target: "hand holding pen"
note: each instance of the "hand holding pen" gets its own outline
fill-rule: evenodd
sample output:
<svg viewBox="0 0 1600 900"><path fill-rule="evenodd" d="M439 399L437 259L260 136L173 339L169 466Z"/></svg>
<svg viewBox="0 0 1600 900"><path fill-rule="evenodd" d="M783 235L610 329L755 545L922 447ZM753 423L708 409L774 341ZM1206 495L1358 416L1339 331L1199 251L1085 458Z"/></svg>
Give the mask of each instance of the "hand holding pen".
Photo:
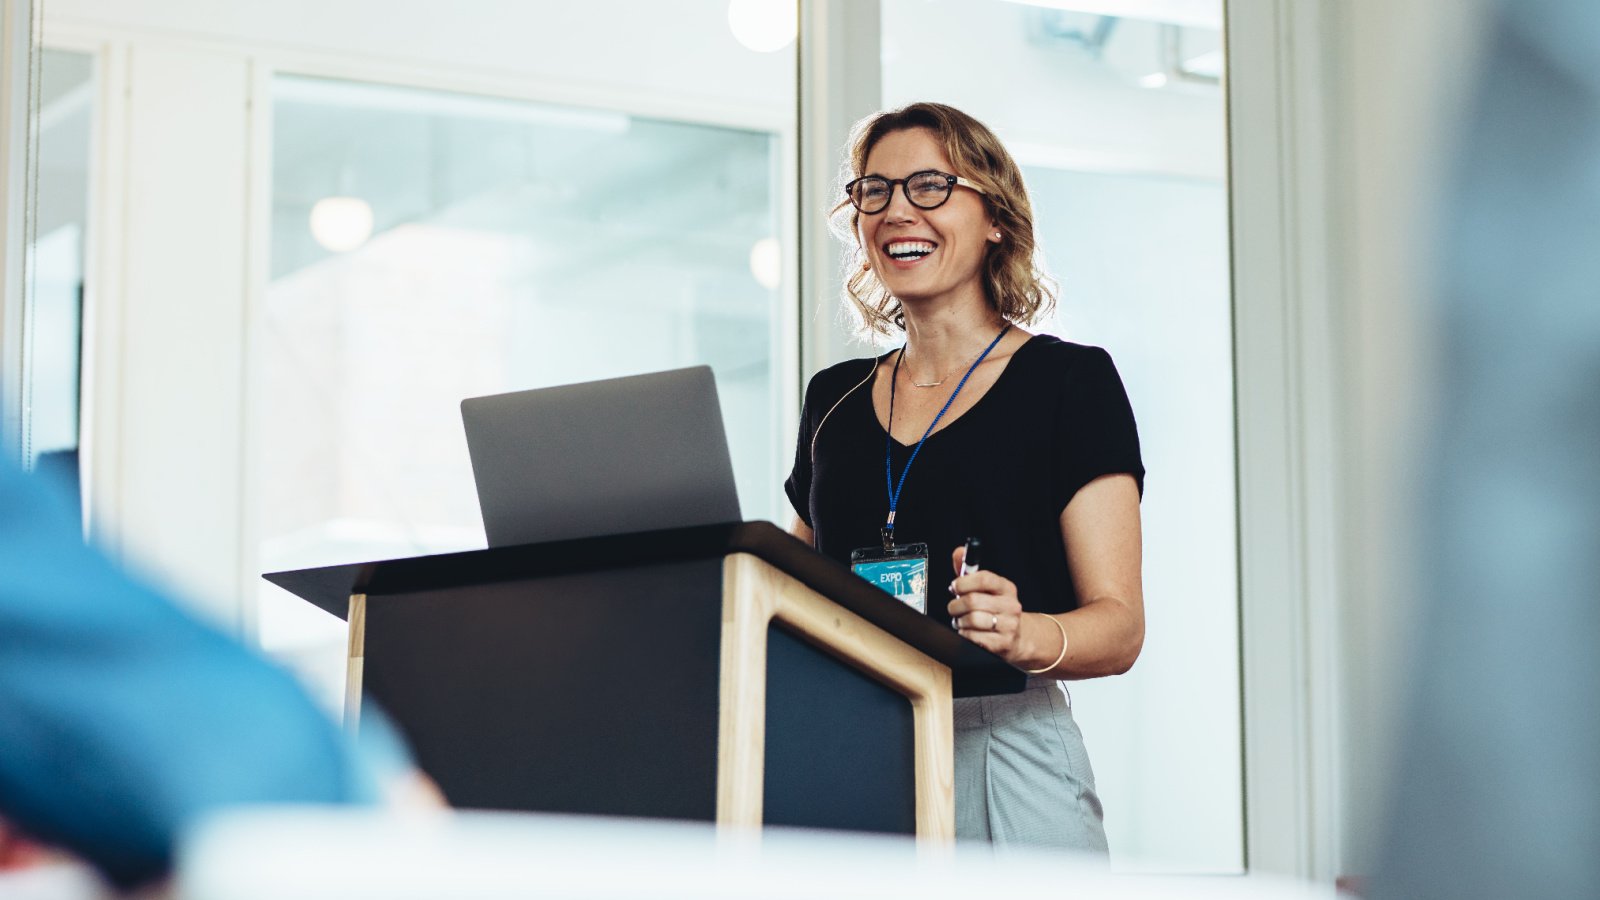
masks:
<svg viewBox="0 0 1600 900"><path fill-rule="evenodd" d="M981 568L981 543L970 537L962 547L955 548L952 554L952 566L957 575L949 587L953 598L948 607L952 625L962 636L1012 662L1017 662L1021 651L1019 640L1023 612L1015 584L1002 576Z"/></svg>

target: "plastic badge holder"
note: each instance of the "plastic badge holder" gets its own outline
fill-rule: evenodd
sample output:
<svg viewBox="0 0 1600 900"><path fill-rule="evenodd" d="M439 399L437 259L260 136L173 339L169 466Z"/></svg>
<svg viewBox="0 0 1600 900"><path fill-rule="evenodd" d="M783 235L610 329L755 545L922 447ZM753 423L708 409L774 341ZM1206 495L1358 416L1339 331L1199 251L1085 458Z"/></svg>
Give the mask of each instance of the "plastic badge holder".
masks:
<svg viewBox="0 0 1600 900"><path fill-rule="evenodd" d="M853 551L851 555L851 567L853 572L875 586L889 593L919 612L926 613L927 604L928 554L926 543L915 543L888 548L864 548Z"/></svg>

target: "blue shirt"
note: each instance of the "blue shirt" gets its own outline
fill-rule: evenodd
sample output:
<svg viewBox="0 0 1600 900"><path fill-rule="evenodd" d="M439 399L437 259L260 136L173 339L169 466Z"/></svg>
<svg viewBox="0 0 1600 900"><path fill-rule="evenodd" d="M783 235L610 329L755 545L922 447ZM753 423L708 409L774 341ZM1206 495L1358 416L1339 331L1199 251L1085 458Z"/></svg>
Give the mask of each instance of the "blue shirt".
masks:
<svg viewBox="0 0 1600 900"><path fill-rule="evenodd" d="M202 813L240 804L371 802L377 785L355 750L289 675L122 573L105 556L82 543L76 510L8 460L0 460L0 814L40 840L66 847L84 856L120 885L134 884L165 872L180 831Z"/></svg>

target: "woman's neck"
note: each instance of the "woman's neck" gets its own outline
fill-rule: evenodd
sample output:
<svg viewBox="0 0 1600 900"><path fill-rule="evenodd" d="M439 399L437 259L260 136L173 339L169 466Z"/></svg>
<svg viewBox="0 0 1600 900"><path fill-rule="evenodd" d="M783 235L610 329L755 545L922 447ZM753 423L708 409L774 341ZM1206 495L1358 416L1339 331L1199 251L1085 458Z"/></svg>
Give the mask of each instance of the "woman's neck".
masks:
<svg viewBox="0 0 1600 900"><path fill-rule="evenodd" d="M925 311L919 314L909 309L905 310L906 326L906 355L903 363L917 382L931 382L946 377L952 369L967 364L990 343L1005 325L1004 320L985 303L937 311Z"/></svg>

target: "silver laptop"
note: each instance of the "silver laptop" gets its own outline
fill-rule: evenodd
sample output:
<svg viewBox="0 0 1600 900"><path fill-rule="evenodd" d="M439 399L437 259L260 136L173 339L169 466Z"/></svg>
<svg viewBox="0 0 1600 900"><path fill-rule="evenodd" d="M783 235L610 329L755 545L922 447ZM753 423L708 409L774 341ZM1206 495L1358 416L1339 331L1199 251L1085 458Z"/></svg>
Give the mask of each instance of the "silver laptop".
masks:
<svg viewBox="0 0 1600 900"><path fill-rule="evenodd" d="M708 365L684 369L467 399L461 409L488 544L492 547L740 520L738 498L713 375Z"/></svg>

